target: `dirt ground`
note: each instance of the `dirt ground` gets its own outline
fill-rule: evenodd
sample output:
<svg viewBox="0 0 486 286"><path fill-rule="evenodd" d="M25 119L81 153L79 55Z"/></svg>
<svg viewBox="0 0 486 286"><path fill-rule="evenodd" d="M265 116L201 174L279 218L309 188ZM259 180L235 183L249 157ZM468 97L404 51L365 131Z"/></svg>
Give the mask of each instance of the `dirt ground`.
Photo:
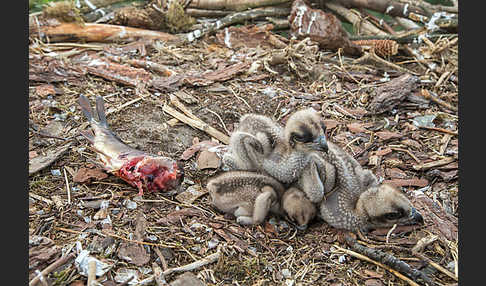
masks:
<svg viewBox="0 0 486 286"><path fill-rule="evenodd" d="M425 226L410 228L392 234L372 232L357 241L371 248L378 247L425 273L439 285L457 285L457 281L445 273L454 274L457 269L458 141L458 112L423 97L422 89L432 92L445 103L458 107L457 42L437 52L423 43L415 48L431 52L429 59L419 63L402 49L390 61L415 73L418 79L409 92L389 110L378 114L369 114L370 104L377 95L376 90L404 74L387 66L381 66L373 62L353 63L354 59L336 52L323 51L302 53L312 65L311 70L297 72L290 63L270 67L276 74L262 68L254 74L238 73L228 79L201 86L185 83L170 88L130 86L89 73L73 76L70 68L76 57L95 54L107 57L108 52L126 44L106 44L100 47L66 47L61 50L57 45L30 44L30 75L42 63L50 62L64 79L36 80L31 76L29 83L29 157L30 161L49 155L48 151L70 143L66 151L29 177L29 280L35 277L35 269L42 270L65 253L89 250L89 255L112 267L96 279L103 285L122 285L132 270L135 276L127 285L133 285L152 275L158 266L164 269L183 266L221 250L218 261L190 271L207 285L408 285L405 280L381 267L345 253L341 248L349 249L341 232L316 218L307 230L299 230L281 218L271 216L262 226L239 226L233 217L223 215L210 206L205 184L212 175L221 172L221 168L200 169L197 163L199 153L183 161L185 177L181 191L196 190L203 194L188 202L175 194L145 193L142 198L137 197L137 190L113 175L95 177L83 183L75 183L72 178L83 168L100 169L95 164L95 155L79 132L87 129L86 121L76 102L80 93L86 95L94 105L95 96L103 96L108 114L108 121L113 131L130 146L153 153L160 153L178 159L197 140L212 140L208 134L179 121L175 123L172 116L161 109L164 104L171 105L169 96L182 92L196 100L182 102L196 117L229 136L242 115L251 112L271 116L283 124L291 112L304 107L312 107L320 111L328 127L328 140L336 142L378 176L395 184L410 198L422 191L434 204L435 212L424 213ZM182 47L145 45L146 55L142 56L139 50L131 50L118 55L134 59L144 59L163 64L179 74L189 72L199 73L224 67L243 60L253 62L263 54L275 52L276 47L227 48L211 36ZM46 276L51 285L85 285L86 277L73 259ZM46 51L59 52L79 49L77 55L54 57ZM430 240L419 249L420 257L404 250L425 242L424 237ZM433 40L435 46L446 45L451 39ZM444 159L452 160L429 167L422 165ZM180 272L165 276L167 283L175 280ZM436 264L423 262L422 255ZM100 207L103 200L108 202L107 208Z"/></svg>

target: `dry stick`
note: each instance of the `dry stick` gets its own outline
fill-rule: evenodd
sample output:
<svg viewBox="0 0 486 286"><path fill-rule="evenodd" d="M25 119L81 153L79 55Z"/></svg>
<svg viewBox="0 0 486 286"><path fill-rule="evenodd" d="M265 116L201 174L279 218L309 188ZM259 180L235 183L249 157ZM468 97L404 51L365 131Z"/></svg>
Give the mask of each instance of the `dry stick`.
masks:
<svg viewBox="0 0 486 286"><path fill-rule="evenodd" d="M66 171L66 168L63 169L64 173L65 181L66 185L68 200L68 204L71 204L71 195L69 183Z"/></svg>
<svg viewBox="0 0 486 286"><path fill-rule="evenodd" d="M422 260L429 264L436 269L455 280L458 281L458 277L454 274L429 258L421 253L417 252L412 249L404 247L392 245L378 245L380 246L376 246L373 248L379 249L383 249L383 248L401 251L407 252L412 254L418 257L419 260Z"/></svg>
<svg viewBox="0 0 486 286"><path fill-rule="evenodd" d="M35 277L29 282L29 286L31 286L35 285L39 282L40 276L40 275L45 276L47 275L54 270L63 265L75 256L74 253L70 253L70 254L63 256L61 258L54 262L43 270L40 274Z"/></svg>
<svg viewBox="0 0 486 286"><path fill-rule="evenodd" d="M162 265L162 267L164 271L168 269L168 266L164 256L162 254L159 248L158 247L154 247L154 250L158 256L161 261Z"/></svg>
<svg viewBox="0 0 486 286"><path fill-rule="evenodd" d="M335 247L349 255L353 256L354 257L374 264L385 269L406 282L410 285L413 286L420 286L420 285L393 269L381 263L371 259L369 257L362 255L358 253L338 246L339 245L334 245Z"/></svg>
<svg viewBox="0 0 486 286"><path fill-rule="evenodd" d="M108 236L109 236L123 240L129 242L143 245L156 246L160 246L168 248L175 248L176 246L161 244L162 243L156 244L158 243L153 243L141 241L132 240L115 234L104 231L101 231L101 234Z"/></svg>
<svg viewBox="0 0 486 286"><path fill-rule="evenodd" d="M454 157L450 157L431 162L412 166L415 170L419 171L423 170L427 170L431 168L442 166L450 163L456 160Z"/></svg>
<svg viewBox="0 0 486 286"><path fill-rule="evenodd" d="M96 277L96 261L94 260L90 260L88 264L88 271L87 282L87 286L92 286L94 281L95 281Z"/></svg>
<svg viewBox="0 0 486 286"><path fill-rule="evenodd" d="M229 144L229 137L225 134L210 126L204 122L200 120L195 120L183 114L165 104L162 108L164 112L166 112L181 121L189 125L194 128L198 129L207 133L211 136L217 139L225 144Z"/></svg>
<svg viewBox="0 0 486 286"><path fill-rule="evenodd" d="M106 112L106 116L111 115L109 114L115 113L122 110L124 108L139 101L144 99L144 97L141 97L137 98L125 103L118 107L114 110L113 110Z"/></svg>
<svg viewBox="0 0 486 286"><path fill-rule="evenodd" d="M217 252L212 254L205 257L200 260L194 262L183 266L174 268L170 268L164 271L163 274L165 276L175 272L180 272L191 271L206 265L214 262L218 260L222 252L218 251Z"/></svg>
<svg viewBox="0 0 486 286"><path fill-rule="evenodd" d="M326 3L325 6L334 12L342 16L348 21L355 26L358 26L368 33L375 35L388 36L387 33L379 29L367 20L364 19L352 12L348 9L336 3Z"/></svg>
<svg viewBox="0 0 486 286"><path fill-rule="evenodd" d="M365 52L365 54L359 58L353 61L353 64L359 64L368 61L368 60L373 62L382 64L383 65L397 70L403 72L416 75L420 75L418 73L414 72L390 62L383 59L376 55L372 49L370 52Z"/></svg>
<svg viewBox="0 0 486 286"><path fill-rule="evenodd" d="M394 36L390 35L386 36L370 35L357 36L353 35L348 38L352 41L359 40L393 40L397 42L398 43L410 43L419 38L421 36L416 32L423 32L423 31L422 27L416 31L411 31L412 34L408 35L400 35ZM443 34L438 33L434 34L427 34L425 37L432 40L442 37L456 37L459 35L457 34L445 33Z"/></svg>
<svg viewBox="0 0 486 286"><path fill-rule="evenodd" d="M224 129L227 133L227 134L231 134L230 133L225 124L221 117L220 118L219 114L213 111L208 108L206 108L206 110L215 115L220 121Z"/></svg>
<svg viewBox="0 0 486 286"><path fill-rule="evenodd" d="M31 193L29 193L29 196L37 200L39 200L44 202L50 205L53 204L53 201L43 197L42 196Z"/></svg>
<svg viewBox="0 0 486 286"><path fill-rule="evenodd" d="M451 105L437 97L427 90L426 89L422 89L421 91L421 95L425 98L435 102L436 103L450 110L456 111L456 112L458 111L457 107Z"/></svg>
<svg viewBox="0 0 486 286"><path fill-rule="evenodd" d="M212 23L205 27L185 34L180 35L180 39L184 42L186 41L191 42L206 35L213 33L222 28L233 24L242 22L262 17L275 16L288 16L290 13L290 8L284 8L269 7L265 8L259 8L253 9L246 11L233 13L224 17L213 23Z"/></svg>
<svg viewBox="0 0 486 286"><path fill-rule="evenodd" d="M396 147L391 147L392 150L400 151L405 152L411 157L418 163L420 164L421 162L416 156L412 154L409 150Z"/></svg>
<svg viewBox="0 0 486 286"><path fill-rule="evenodd" d="M422 16L425 21L426 17L421 15L425 14L421 8L408 4L400 3L396 1L384 0L338 0L334 2L336 2L341 4L347 7L357 7L364 8L380 12L381 13L392 16L407 17L414 19L418 16L418 17Z"/></svg>
<svg viewBox="0 0 486 286"><path fill-rule="evenodd" d="M187 116L193 119L199 121L203 121L200 119L196 116L181 102L179 100L175 95L171 94L169 96L170 101L174 106L178 108Z"/></svg>
<svg viewBox="0 0 486 286"><path fill-rule="evenodd" d="M169 42L176 42L179 38L175 35L162 32L117 25L103 24L85 23L84 25L80 25L73 23L62 23L58 25L36 27L35 24L29 23L30 36L36 36L37 32L44 37L48 38L50 43L55 42L75 41L82 42L106 42L129 41L134 41L140 39L154 39Z"/></svg>
<svg viewBox="0 0 486 286"><path fill-rule="evenodd" d="M394 270L405 274L416 282L420 280L430 285L435 285L435 283L424 273L418 270L411 267L411 266L392 255L384 252L378 249L372 249L367 247L360 244L353 238L346 234L345 239L347 244L356 251L362 254L366 257L376 262L387 266Z"/></svg>
<svg viewBox="0 0 486 286"><path fill-rule="evenodd" d="M174 268L170 268L164 271L163 271L161 275L166 276L175 272L182 272L191 271L199 268L206 265L214 262L218 260L222 252L218 250L216 253L209 255L202 259L186 265L179 267ZM155 277L154 273L152 275L145 279L139 282L140 285L144 285L154 281Z"/></svg>
<svg viewBox="0 0 486 286"><path fill-rule="evenodd" d="M152 268L155 282L157 286L162 286L169 285L165 279L165 278L162 271L156 262L153 262L152 264Z"/></svg>
<svg viewBox="0 0 486 286"><path fill-rule="evenodd" d="M424 129L437 131L453 135L458 135L458 132L456 131L454 131L442 128L436 127L420 126L419 127Z"/></svg>
<svg viewBox="0 0 486 286"><path fill-rule="evenodd" d="M242 11L251 8L261 7L266 6L274 6L291 2L290 0L192 0L187 7L191 8L195 8L211 10L225 10Z"/></svg>
<svg viewBox="0 0 486 286"><path fill-rule="evenodd" d="M198 18L203 17L213 18L214 17L223 17L229 14L233 13L233 11L228 11L212 10L202 9L192 8L188 8L184 10L186 15Z"/></svg>

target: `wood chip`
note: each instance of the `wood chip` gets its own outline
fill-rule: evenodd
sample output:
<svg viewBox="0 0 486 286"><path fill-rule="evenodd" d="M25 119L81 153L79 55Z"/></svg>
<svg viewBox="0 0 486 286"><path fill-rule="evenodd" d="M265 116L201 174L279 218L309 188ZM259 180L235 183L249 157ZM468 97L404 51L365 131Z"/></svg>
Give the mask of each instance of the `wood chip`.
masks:
<svg viewBox="0 0 486 286"><path fill-rule="evenodd" d="M381 132L377 132L374 134L380 138L380 139L385 140L391 139L394 138L401 138L403 135L400 134L395 132L385 131L379 131Z"/></svg>
<svg viewBox="0 0 486 286"><path fill-rule="evenodd" d="M458 241L458 219L454 216L445 211L443 208L426 195L420 192L412 193L413 195L411 201L415 208L422 214L427 230L434 234L446 239L450 241Z"/></svg>
<svg viewBox="0 0 486 286"><path fill-rule="evenodd" d="M72 142L70 142L57 148L48 150L46 154L44 155L40 155L29 160L29 175L31 175L45 168L61 157L65 152L69 150L69 149L72 144Z"/></svg>
<svg viewBox="0 0 486 286"><path fill-rule="evenodd" d="M180 193L176 196L176 199L180 202L188 204L192 204L194 201L208 192L205 188L190 186L192 187L189 187L184 191Z"/></svg>
<svg viewBox="0 0 486 286"><path fill-rule="evenodd" d="M82 167L74 174L73 181L77 183L84 183L89 182L93 179L100 181L108 177L108 174L101 169L97 168L94 169Z"/></svg>
<svg viewBox="0 0 486 286"><path fill-rule="evenodd" d="M209 150L205 150L200 152L197 158L197 168L201 170L206 169L216 169L220 167L221 165L221 159L215 152L207 151Z"/></svg>
<svg viewBox="0 0 486 286"><path fill-rule="evenodd" d="M375 93L376 95L370 103L369 106L370 113L375 114L379 114L388 111L392 110L396 105L406 98L406 96L412 92L419 80L419 78L413 75L409 74L405 74L401 76L393 79L376 89Z"/></svg>

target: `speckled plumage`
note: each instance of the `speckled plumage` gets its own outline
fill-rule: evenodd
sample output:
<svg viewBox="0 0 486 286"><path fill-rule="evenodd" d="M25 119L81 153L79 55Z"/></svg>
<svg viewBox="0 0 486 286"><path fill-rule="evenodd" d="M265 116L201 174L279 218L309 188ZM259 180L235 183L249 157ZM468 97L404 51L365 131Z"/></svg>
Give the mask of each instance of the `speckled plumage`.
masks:
<svg viewBox="0 0 486 286"><path fill-rule="evenodd" d="M333 227L355 231L359 230L366 231L372 228L392 226L394 224L412 224L423 221L422 217L413 207L410 202L400 191L389 185L383 184L379 184L375 175L369 170L363 169L355 159L334 143L328 142L328 152L322 155L323 159L327 161L335 167L335 187L328 197L320 203L320 217ZM396 214L397 218L391 218L393 214Z"/></svg>
<svg viewBox="0 0 486 286"><path fill-rule="evenodd" d="M309 221L316 215L317 211L315 207L305 196L301 191L295 188L290 188L286 191L283 185L270 176L254 172L244 171L228 171L211 178L206 185L212 199L212 204L218 209L223 212L234 214L237 218L237 222L241 224L257 224L262 223L269 211L281 215L285 214L300 226L306 226Z"/></svg>
<svg viewBox="0 0 486 286"><path fill-rule="evenodd" d="M238 129L230 136L230 151L223 157L223 161L230 170L253 170L266 173L285 184L293 183L301 176L301 172L306 169L310 161L310 154L317 150L326 150L326 142L324 133L325 127L321 122L319 114L314 110L310 108L295 112L289 118L284 128L270 118L260 115L251 114L242 116ZM314 188L309 190L302 188L304 192L312 202L319 202L323 197L324 193L322 189ZM317 181L308 186L318 185L321 181Z"/></svg>

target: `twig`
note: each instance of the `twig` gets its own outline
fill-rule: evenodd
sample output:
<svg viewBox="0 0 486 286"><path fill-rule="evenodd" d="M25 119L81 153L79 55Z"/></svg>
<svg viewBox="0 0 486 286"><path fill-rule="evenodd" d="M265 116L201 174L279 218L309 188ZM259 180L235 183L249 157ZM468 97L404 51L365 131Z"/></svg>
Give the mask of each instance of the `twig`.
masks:
<svg viewBox="0 0 486 286"><path fill-rule="evenodd" d="M39 200L44 202L50 205L53 204L53 201L43 197L42 196L31 193L29 193L29 196L37 200Z"/></svg>
<svg viewBox="0 0 486 286"><path fill-rule="evenodd" d="M169 285L165 279L165 278L162 271L156 262L153 262L152 264L152 268L155 282L157 286L162 286Z"/></svg>
<svg viewBox="0 0 486 286"><path fill-rule="evenodd" d="M115 113L122 110L124 108L139 101L144 99L144 97L140 97L135 99L134 99L121 105L114 110L113 110L106 112L106 116L111 115L109 114Z"/></svg>
<svg viewBox="0 0 486 286"><path fill-rule="evenodd" d="M68 179L66 171L66 168L63 168L65 181L66 185L68 200L68 204L71 204L71 193Z"/></svg>
<svg viewBox="0 0 486 286"><path fill-rule="evenodd" d="M170 268L162 272L161 275L166 276L175 272L180 272L191 271L199 268L206 265L214 262L218 260L221 254L221 252L219 249L216 253L209 255L202 259L186 265L179 267L174 268ZM155 277L155 274L152 274L152 275L143 280L139 282L139 285L145 285L149 283L154 281Z"/></svg>
<svg viewBox="0 0 486 286"><path fill-rule="evenodd" d="M29 23L29 29L32 31L31 35L37 36L38 31L42 37L48 37L50 43L55 42L73 41L86 42L106 42L129 41L134 41L138 39L156 39L166 42L177 41L178 37L175 35L158 31L142 29L125 26L106 24L85 23L84 25L79 25L75 23L62 23L55 25L48 25L37 27Z"/></svg>
<svg viewBox="0 0 486 286"><path fill-rule="evenodd" d="M450 110L452 110L457 112L458 111L457 107L451 105L437 97L438 96L433 95L433 93L425 89L422 89L421 91L421 95L425 98L435 102L436 103Z"/></svg>
<svg viewBox="0 0 486 286"><path fill-rule="evenodd" d="M379 35L384 36L388 35L387 33L379 29L368 21L359 16L352 12L348 9L336 3L328 3L324 3L326 7L331 10L343 17L348 21L355 26L360 27L368 33L375 35Z"/></svg>
<svg viewBox="0 0 486 286"><path fill-rule="evenodd" d="M388 15L392 16L409 17L412 13L419 14L424 14L421 8L414 5L401 3L397 1L383 0L369 0L365 1L355 0L338 0L338 2L347 7L356 7L369 9Z"/></svg>
<svg viewBox="0 0 486 286"><path fill-rule="evenodd" d="M218 250L217 252L207 256L202 259L186 265L179 267L174 268L170 268L164 271L163 274L165 276L175 272L180 272L191 271L199 268L206 265L214 262L218 260L221 254L222 253Z"/></svg>
<svg viewBox="0 0 486 286"><path fill-rule="evenodd" d="M220 0L192 0L188 5L189 8L195 8L213 10L228 10L239 11L246 10L250 8L260 7L267 6L274 6L287 3L290 0L240 0L236 1Z"/></svg>
<svg viewBox="0 0 486 286"><path fill-rule="evenodd" d="M168 269L168 266L164 256L162 254L159 248L158 247L154 247L154 250L158 256L161 261L162 265L162 267L164 271Z"/></svg>
<svg viewBox="0 0 486 286"><path fill-rule="evenodd" d="M417 285L415 282L421 280L426 283L430 285L435 285L435 283L424 273L418 270L411 267L411 266L390 254L381 251L377 249L372 249L362 245L358 243L355 239L348 235L346 235L345 238L347 244L351 246L354 250L360 252L355 254L361 255L361 259L365 257L373 263L380 266L385 266L387 270L398 276L394 271L398 271L405 274L409 277L414 281L406 280L410 285ZM416 284L411 284L410 282L415 283Z"/></svg>
<svg viewBox="0 0 486 286"><path fill-rule="evenodd" d="M437 131L453 135L458 135L458 132L456 131L454 131L442 128L436 127L422 126L418 126L421 128L431 130Z"/></svg>
<svg viewBox="0 0 486 286"><path fill-rule="evenodd" d="M191 42L197 39L215 32L220 29L233 24L242 22L262 17L275 16L288 16L290 13L290 8L265 7L267 8L258 8L240 12L233 13L226 16L213 23L210 24L204 28L195 30L186 34L182 34L180 37L183 42L187 41Z"/></svg>
<svg viewBox="0 0 486 286"><path fill-rule="evenodd" d="M70 254L63 256L56 261L51 264L42 271L35 277L29 282L29 286L33 286L37 284L40 280L40 276L45 276L47 275L54 270L68 262L70 259L74 258L74 253L70 253Z"/></svg>
<svg viewBox="0 0 486 286"><path fill-rule="evenodd" d="M240 100L251 110L253 110L252 108L243 98L239 97L231 87L228 87L228 88L236 98Z"/></svg>
<svg viewBox="0 0 486 286"><path fill-rule="evenodd" d="M418 259L422 260L429 264L436 269L441 272L455 280L458 281L458 277L454 274L440 265L435 262L423 254L416 251L414 251L413 247L412 249L404 247L392 245L378 245L380 246L376 246L373 248L380 249L391 249L410 253L418 257Z"/></svg>
<svg viewBox="0 0 486 286"><path fill-rule="evenodd" d="M166 112L181 121L189 125L194 128L198 129L207 133L211 136L217 139L225 144L229 144L229 138L230 137L225 134L210 126L204 122L200 120L195 120L189 117L188 117L167 105L163 105L165 106L162 106L163 111Z"/></svg>
<svg viewBox="0 0 486 286"><path fill-rule="evenodd" d="M335 247L349 255L353 256L354 257L374 264L385 269L406 282L410 285L415 286L421 286L407 277L403 275L395 270L383 264L378 262L358 253L338 246L339 245L334 245Z"/></svg>
<svg viewBox="0 0 486 286"><path fill-rule="evenodd" d="M413 165L413 169L417 170L418 171L424 170L428 170L428 169L445 165L450 163L456 160L454 157L449 157L443 159L427 163L423 164L415 165Z"/></svg>
<svg viewBox="0 0 486 286"><path fill-rule="evenodd" d="M420 164L421 162L416 156L412 154L409 150L396 147L389 147L393 150L405 152L411 156L409 157L412 157L416 162Z"/></svg>
<svg viewBox="0 0 486 286"><path fill-rule="evenodd" d="M181 102L179 100L175 95L171 94L169 96L170 101L173 105L179 109L187 116L195 120L200 121L202 122L203 121L196 116Z"/></svg>
<svg viewBox="0 0 486 286"><path fill-rule="evenodd" d="M88 271L87 282L87 286L93 286L93 283L96 278L96 261L94 260L90 260L88 264Z"/></svg>
<svg viewBox="0 0 486 286"><path fill-rule="evenodd" d="M36 275L40 276L39 277L39 280L43 286L49 286L47 281L46 280L46 279L39 270L37 270L35 271Z"/></svg>
<svg viewBox="0 0 486 286"><path fill-rule="evenodd" d="M398 43L410 43L419 38L420 36L419 34L415 33L411 35L394 35L396 36L391 35L383 36L374 35L352 36L348 37L351 41L360 40L385 40L385 39L389 40L393 40L397 42ZM443 37L457 37L457 34L453 34L447 33L441 34L437 33L439 34L427 34L425 37L428 39L435 39ZM424 29L420 28L419 30L420 32Z"/></svg>
<svg viewBox="0 0 486 286"><path fill-rule="evenodd" d="M441 156L443 155L447 147L452 136L451 134L445 134L441 141L441 145L442 144L440 148L439 153Z"/></svg>
<svg viewBox="0 0 486 286"><path fill-rule="evenodd" d="M213 111L208 108L205 109L219 118L217 119L221 120L220 121L224 129L227 133L227 134L231 134L230 133L226 127L226 126L224 122L221 117L217 113Z"/></svg>
<svg viewBox="0 0 486 286"><path fill-rule="evenodd" d="M389 241L389 238L391 234L395 229L397 226L397 224L394 224L393 226L388 232L386 236L386 242L388 245Z"/></svg>
<svg viewBox="0 0 486 286"><path fill-rule="evenodd" d="M383 59L376 55L373 50L370 50L370 52L365 52L365 54L359 58L353 61L353 64L359 64L368 61L381 64L383 65L402 72L416 75L420 75L418 73L414 72L390 62Z"/></svg>

